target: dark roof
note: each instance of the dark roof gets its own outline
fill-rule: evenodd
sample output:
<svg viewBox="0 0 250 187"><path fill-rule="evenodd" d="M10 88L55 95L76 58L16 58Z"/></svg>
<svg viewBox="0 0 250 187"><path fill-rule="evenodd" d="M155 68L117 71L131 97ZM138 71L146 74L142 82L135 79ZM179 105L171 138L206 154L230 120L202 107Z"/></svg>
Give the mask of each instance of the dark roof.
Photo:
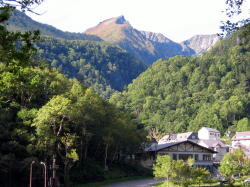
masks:
<svg viewBox="0 0 250 187"><path fill-rule="evenodd" d="M160 151L160 150L171 147L177 145L184 143L189 143L193 145L197 146L209 151L209 152L213 153L217 153L217 152L213 150L200 145L194 142L189 140L185 140L185 141L172 142L164 144L153 144L149 147L146 148L145 151L148 152Z"/></svg>

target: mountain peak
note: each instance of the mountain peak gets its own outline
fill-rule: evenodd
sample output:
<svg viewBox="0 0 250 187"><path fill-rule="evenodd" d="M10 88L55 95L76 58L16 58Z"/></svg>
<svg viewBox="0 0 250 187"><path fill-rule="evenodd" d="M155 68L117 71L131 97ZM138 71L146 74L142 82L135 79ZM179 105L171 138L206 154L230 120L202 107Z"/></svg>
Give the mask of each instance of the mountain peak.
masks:
<svg viewBox="0 0 250 187"><path fill-rule="evenodd" d="M124 16L122 15L118 17L117 16L115 23L118 24L124 24L128 23Z"/></svg>

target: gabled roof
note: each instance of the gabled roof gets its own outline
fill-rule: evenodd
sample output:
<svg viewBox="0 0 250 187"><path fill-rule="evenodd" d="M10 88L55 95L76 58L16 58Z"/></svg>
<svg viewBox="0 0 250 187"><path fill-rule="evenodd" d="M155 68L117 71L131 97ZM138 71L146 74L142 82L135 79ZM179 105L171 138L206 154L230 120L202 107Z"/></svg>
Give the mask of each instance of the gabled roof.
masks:
<svg viewBox="0 0 250 187"><path fill-rule="evenodd" d="M185 141L172 142L164 144L153 144L149 147L144 150L147 152L153 152L157 151L156 152L161 150L167 148L177 145L184 143L189 143L193 145L197 146L206 150L207 150L212 153L218 153L215 151L210 149L198 144L194 142L189 140L185 140Z"/></svg>

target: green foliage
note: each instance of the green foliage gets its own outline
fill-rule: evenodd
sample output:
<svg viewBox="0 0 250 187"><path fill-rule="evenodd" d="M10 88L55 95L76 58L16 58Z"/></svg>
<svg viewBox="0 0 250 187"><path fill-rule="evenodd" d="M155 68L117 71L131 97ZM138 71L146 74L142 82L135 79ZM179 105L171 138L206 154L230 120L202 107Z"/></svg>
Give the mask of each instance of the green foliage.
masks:
<svg viewBox="0 0 250 187"><path fill-rule="evenodd" d="M209 173L210 172L203 168L196 168L192 165L194 165L194 160L190 157L186 163L182 160L176 160L178 161L172 160L171 156L166 155L162 155L164 156L158 156L156 162L153 167L154 172L154 176L157 178L166 178L166 186L172 186L173 183L176 186L183 186L185 187L190 185L191 184L196 184L198 183L199 185L210 179L206 178L208 177Z"/></svg>
<svg viewBox="0 0 250 187"><path fill-rule="evenodd" d="M72 78L76 78L81 81L85 84L92 87L101 96L108 97L116 90L120 91L143 71L147 68L143 63L132 56L123 50L115 46L108 44L100 42L82 41L72 41L48 38L44 38L44 41L36 44L39 50L40 57L46 59L50 62L51 67L56 67L63 73L67 75Z"/></svg>
<svg viewBox="0 0 250 187"><path fill-rule="evenodd" d="M249 159L246 158L244 152L240 149L238 149L234 151L234 152L226 154L223 158L221 162L221 164L219 168L221 174L229 178L231 183L233 182L233 175L237 175L241 174L245 175L249 174L250 170Z"/></svg>
<svg viewBox="0 0 250 187"><path fill-rule="evenodd" d="M249 119L245 117L245 118L242 119L238 121L237 126L237 132L248 131L250 131L250 123Z"/></svg>
<svg viewBox="0 0 250 187"><path fill-rule="evenodd" d="M121 155L130 155L140 148L141 143L144 139L144 135L141 131L137 129L137 125L128 114L121 111L98 96L95 92L75 79L69 79L55 69L47 68L35 57L36 51L33 44L39 37L38 32L15 33L8 31L1 24L0 29L0 138L1 145L0 148L0 184L4 186L27 186L29 177L28 178L30 163L34 160L38 164L34 164L33 181L33 186L38 186L41 184L40 177L42 175L39 162L43 161L49 166L54 155L59 167L57 172L58 176L64 176L60 179L65 186L70 186L70 177L69 173L72 167L78 165L80 169L87 163L90 158L99 164L98 168L104 168L104 159L107 166L115 162L119 162L124 159ZM0 20L5 21L8 17L9 11L13 9L8 7L0 12ZM74 50L70 48L69 52L69 58L75 57ZM108 46L105 50L115 51L119 49ZM110 59L109 67L115 69L112 65L112 55ZM95 58L91 52L88 52L89 58ZM99 178L103 178L104 173L101 171ZM121 54L125 56L126 52L120 51ZM98 46L89 44L90 48ZM89 174L83 173L82 178ZM93 49L94 55L98 55ZM105 151L107 153L104 158Z"/></svg>
<svg viewBox="0 0 250 187"><path fill-rule="evenodd" d="M173 171L174 165L173 166L174 161L172 160L170 156L166 155L162 156L158 156L156 162L157 163L153 166L154 176L157 178L166 178L167 180L174 175Z"/></svg>
<svg viewBox="0 0 250 187"><path fill-rule="evenodd" d="M216 47L208 53L200 57L190 57L192 58L178 56L165 60L159 60L156 62L129 85L127 89L121 93L116 93L111 97L110 102L116 104L120 108L131 112L139 123L144 124L145 129L157 128L161 134L172 132L197 131L200 127L204 126L216 128L223 133L235 126L244 118L249 118L249 109L250 101L249 94L250 86L249 82L250 78L250 65L249 61L250 57L248 37L240 38L241 34L239 32L234 34L230 37L218 43Z"/></svg>

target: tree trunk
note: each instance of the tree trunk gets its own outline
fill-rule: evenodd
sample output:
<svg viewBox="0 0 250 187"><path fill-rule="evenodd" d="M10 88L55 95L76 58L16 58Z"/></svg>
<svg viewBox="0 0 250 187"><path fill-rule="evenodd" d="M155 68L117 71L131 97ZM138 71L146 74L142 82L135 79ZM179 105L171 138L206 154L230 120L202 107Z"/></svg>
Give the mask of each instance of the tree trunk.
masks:
<svg viewBox="0 0 250 187"><path fill-rule="evenodd" d="M115 158L117 154L117 148L116 148L114 153L113 156L112 160L111 161L111 165L115 159Z"/></svg>
<svg viewBox="0 0 250 187"><path fill-rule="evenodd" d="M105 151L104 165L104 170L108 170L107 163L107 158L108 152L107 154L108 150L108 144L106 144Z"/></svg>

